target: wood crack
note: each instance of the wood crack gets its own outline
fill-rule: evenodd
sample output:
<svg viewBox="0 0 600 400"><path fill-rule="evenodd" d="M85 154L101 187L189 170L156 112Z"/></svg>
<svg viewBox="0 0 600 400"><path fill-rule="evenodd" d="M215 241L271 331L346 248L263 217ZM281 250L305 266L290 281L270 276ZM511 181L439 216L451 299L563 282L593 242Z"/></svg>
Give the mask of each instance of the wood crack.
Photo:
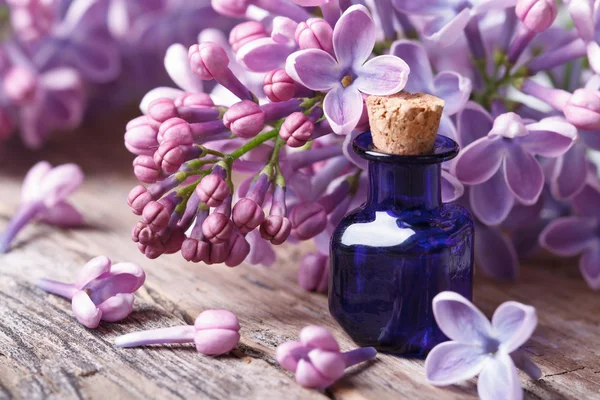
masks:
<svg viewBox="0 0 600 400"><path fill-rule="evenodd" d="M145 287L148 294L156 304L168 311L184 320L186 324L193 325L196 317L190 315L186 310L167 298L157 291L149 287Z"/></svg>
<svg viewBox="0 0 600 400"><path fill-rule="evenodd" d="M561 372L558 373L545 375L542 379L549 377L564 375L569 373L578 371L582 370L586 368L587 367L584 366L580 367L568 370Z"/></svg>

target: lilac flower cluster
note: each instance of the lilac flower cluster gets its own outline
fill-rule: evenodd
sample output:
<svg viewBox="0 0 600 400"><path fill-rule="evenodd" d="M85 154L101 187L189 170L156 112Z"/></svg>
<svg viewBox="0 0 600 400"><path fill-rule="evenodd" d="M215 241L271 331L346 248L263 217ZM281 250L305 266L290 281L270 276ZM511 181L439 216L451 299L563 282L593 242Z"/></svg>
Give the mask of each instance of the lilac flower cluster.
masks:
<svg viewBox="0 0 600 400"><path fill-rule="evenodd" d="M562 8L575 27L557 19L559 6L552 0L514 0L424 1L402 0L361 1L341 0L211 0L215 11L242 21L230 31L228 42L220 32L202 31L199 42L188 49L177 43L166 52L165 68L179 88L160 87L149 92L140 104L143 115L128 123L124 145L137 156L132 165L141 184L130 192L129 205L142 218L131 233L140 250L150 258L180 251L187 261L238 265L244 260L269 264L275 260L272 246L289 241L316 239L318 251L305 257L298 277L307 290L326 290L329 239L332 229L349 209L363 202L366 195L364 164L352 155L351 142L357 133L369 129L364 99L369 95L389 95L401 90L426 92L442 98L447 102L439 133L456 139L463 148L459 157L443 166L443 201L460 201L476 216L476 258L480 271L500 279L513 279L518 275L519 259L540 245L560 255L583 254L580 267L590 287L600 288L600 251L597 223L599 204L586 204L598 194L599 180L587 156L593 149L600 150L600 80L596 75L598 64L598 1L572 0ZM566 245L565 226L578 234ZM234 172L251 176L234 186ZM587 218L585 229L572 218ZM208 80L215 85L211 92L203 91Z"/></svg>
<svg viewBox="0 0 600 400"><path fill-rule="evenodd" d="M226 29L232 24L213 11L208 0L191 2L180 0L2 0L0 4L0 142L8 140L17 130L26 146L36 148L41 147L52 131L71 129L79 125L90 102L97 98L101 99L104 110L109 102L132 99L132 95L160 81L164 73L148 66L156 63L162 57L167 46L176 41L193 42L199 30L205 27L217 26ZM178 25L177 31L170 28L171 24Z"/></svg>

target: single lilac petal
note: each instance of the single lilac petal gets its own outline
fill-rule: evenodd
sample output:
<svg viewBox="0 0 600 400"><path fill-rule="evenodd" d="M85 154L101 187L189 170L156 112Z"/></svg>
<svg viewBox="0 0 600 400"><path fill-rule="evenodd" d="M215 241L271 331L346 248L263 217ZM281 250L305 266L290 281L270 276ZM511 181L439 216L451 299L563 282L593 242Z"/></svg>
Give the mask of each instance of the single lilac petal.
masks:
<svg viewBox="0 0 600 400"><path fill-rule="evenodd" d="M600 131L579 131L579 134L582 140L586 146L594 150L600 151Z"/></svg>
<svg viewBox="0 0 600 400"><path fill-rule="evenodd" d="M87 327L91 329L97 328L102 317L102 311L97 308L85 291L77 291L72 298L72 309L78 321Z"/></svg>
<svg viewBox="0 0 600 400"><path fill-rule="evenodd" d="M574 24L580 36L584 41L588 42L594 39L595 30L593 14L594 14L594 2L589 0L574 0L569 2L568 6L568 10L572 18Z"/></svg>
<svg viewBox="0 0 600 400"><path fill-rule="evenodd" d="M185 92L179 89L172 88L168 87L159 87L149 91L149 92L145 94L140 103L139 108L143 114L147 114L149 105L155 100L162 98L166 98L174 100L178 97L185 93Z"/></svg>
<svg viewBox="0 0 600 400"><path fill-rule="evenodd" d="M530 153L536 155L541 155L545 157L557 157L562 155L569 150L577 136L577 129L572 125L560 117L552 117L544 119L537 123L526 125L529 135L518 138L518 143L526 150Z"/></svg>
<svg viewBox="0 0 600 400"><path fill-rule="evenodd" d="M512 360L508 354L499 351L496 356L488 358L478 378L478 393L481 399L488 400L519 400L523 398L523 391L521 387L517 370Z"/></svg>
<svg viewBox="0 0 600 400"><path fill-rule="evenodd" d="M80 186L84 178L83 172L80 167L74 164L63 164L52 169L45 177L39 189L39 193L43 194L43 202L47 207L51 207L64 199Z"/></svg>
<svg viewBox="0 0 600 400"><path fill-rule="evenodd" d="M592 41L587 44L587 54L590 65L592 69L596 74L600 74L600 46L596 41Z"/></svg>
<svg viewBox="0 0 600 400"><path fill-rule="evenodd" d="M36 200L39 196L39 190L43 180L52 167L47 161L40 161L31 168L27 173L24 179L22 187L21 200L24 204L25 203Z"/></svg>
<svg viewBox="0 0 600 400"><path fill-rule="evenodd" d="M505 220L513 207L515 202L515 198L508 187L503 176L503 174L500 170L490 179L483 183L470 188L470 204L474 215L482 222L487 225L497 225Z"/></svg>
<svg viewBox="0 0 600 400"><path fill-rule="evenodd" d="M236 54L236 60L242 65L251 71L256 72L267 72L281 68L284 66L289 55L293 53L297 48L291 44L274 42L272 38L268 37L251 41L241 47Z"/></svg>
<svg viewBox="0 0 600 400"><path fill-rule="evenodd" d="M537 325L537 317L535 308L515 301L507 301L500 305L493 314L492 321L492 326L494 333L494 337L500 341L500 346L501 350L509 354L521 347L531 336Z"/></svg>
<svg viewBox="0 0 600 400"><path fill-rule="evenodd" d="M306 346L316 348L323 350L338 352L340 351L339 345L333 336L330 331L325 328L318 326L314 325L310 325L302 329L300 333L300 341Z"/></svg>
<svg viewBox="0 0 600 400"><path fill-rule="evenodd" d="M335 25L333 33L333 41L334 51L338 61L343 68L362 65L368 58L371 54L376 40L376 27L366 7L362 5L353 5L346 10Z"/></svg>
<svg viewBox="0 0 600 400"><path fill-rule="evenodd" d="M484 137L492 130L494 121L491 115L479 104L472 102L468 102L462 110L457 114L457 141L464 151L464 148L475 141Z"/></svg>
<svg viewBox="0 0 600 400"><path fill-rule="evenodd" d="M565 257L574 256L579 254L589 247L596 235L596 231L598 228L598 222L594 219L572 216L557 219L553 221L544 229L540 235L539 240L540 245L546 249L557 255Z"/></svg>
<svg viewBox="0 0 600 400"><path fill-rule="evenodd" d="M592 218L600 220L600 207L597 206L600 204L600 183L594 172L589 171L586 181L587 184L584 187L577 195L573 197L571 202L578 215Z"/></svg>
<svg viewBox="0 0 600 400"><path fill-rule="evenodd" d="M442 201L445 203L450 203L455 201L459 199L464 193L464 187L460 181L448 171L442 170Z"/></svg>
<svg viewBox="0 0 600 400"><path fill-rule="evenodd" d="M122 320L128 316L133 311L134 295L129 293L120 293L108 299L99 305L98 308L102 313L102 320L110 322L114 322Z"/></svg>
<svg viewBox="0 0 600 400"><path fill-rule="evenodd" d="M129 279L123 280L123 284L119 285L120 290L118 291L121 293L132 293L138 290L143 284L145 280L145 273L142 268L138 265L134 263L127 262L112 264L110 271L111 275L126 275L132 277Z"/></svg>
<svg viewBox="0 0 600 400"><path fill-rule="evenodd" d="M181 44L176 43L171 45L167 50L164 59L164 65L169 76L177 86L190 93L199 93L203 91L203 82L197 75L192 72L188 58L188 49Z"/></svg>
<svg viewBox="0 0 600 400"><path fill-rule="evenodd" d="M357 72L358 76L354 83L357 89L366 94L375 95L389 95L394 94L402 90L405 86L410 72L410 68L401 58L391 55L384 55L375 57L368 61L361 67L357 68Z"/></svg>
<svg viewBox="0 0 600 400"><path fill-rule="evenodd" d="M426 16L431 15L435 15L453 10L457 6L461 4L461 1L457 0L423 0L419 1L411 0L392 0L394 7L400 12L411 15L422 15Z"/></svg>
<svg viewBox="0 0 600 400"><path fill-rule="evenodd" d="M471 80L455 72L449 71L443 71L436 76L433 83L434 87L434 94L442 99L446 102L444 111L448 116L453 115L462 110L469 99L472 88Z"/></svg>
<svg viewBox="0 0 600 400"><path fill-rule="evenodd" d="M354 130L344 138L344 141L342 147L343 153L346 158L355 165L361 169L366 170L368 166L368 161L365 159L357 155L353 150L352 145L354 140L361 132Z"/></svg>
<svg viewBox="0 0 600 400"><path fill-rule="evenodd" d="M475 141L463 149L455 161L454 166L454 171L457 178L462 182L470 185L483 183L490 179L498 170L507 152L505 144L501 137L485 137ZM472 168L475 164L478 168Z"/></svg>
<svg viewBox="0 0 600 400"><path fill-rule="evenodd" d="M550 179L550 186L552 194L557 200L564 200L572 198L584 188L586 182L587 168L586 147L580 144L576 144L569 149L564 155L556 160Z"/></svg>
<svg viewBox="0 0 600 400"><path fill-rule="evenodd" d="M344 135L349 134L356 126L361 116L363 105L363 99L361 94L357 89L352 86L345 88L340 86L329 91L325 97L323 105L324 114L329 122L333 131L337 134Z"/></svg>
<svg viewBox="0 0 600 400"><path fill-rule="evenodd" d="M253 265L259 264L269 267L276 261L276 255L270 242L263 239L257 229L255 229L246 235L246 239L250 245L250 252L245 260Z"/></svg>
<svg viewBox="0 0 600 400"><path fill-rule="evenodd" d="M480 346L465 344L453 341L449 341L436 345L428 355L425 362L425 371L427 379L431 384L438 386L446 386L462 382L470 379L479 374L483 366L487 356Z"/></svg>
<svg viewBox="0 0 600 400"><path fill-rule="evenodd" d="M541 166L534 156L528 153L519 146L511 146L506 154L504 165L504 173L507 185L511 191L520 202L527 205L531 205L535 203L541 194L544 183L544 178Z"/></svg>
<svg viewBox="0 0 600 400"><path fill-rule="evenodd" d="M291 372L295 372L297 368L299 360L305 358L310 350L303 344L297 341L289 341L281 344L277 346L276 353L276 359L279 364L285 369Z"/></svg>
<svg viewBox="0 0 600 400"><path fill-rule="evenodd" d="M40 77L40 84L46 89L52 91L65 91L77 89L82 84L80 76L76 70L72 68L60 67L62 68L55 68L44 73Z"/></svg>
<svg viewBox="0 0 600 400"><path fill-rule="evenodd" d="M519 262L517 253L512 243L498 228L478 225L475 230L475 259L478 270L488 276L498 280L507 281L511 281L517 278L519 271Z"/></svg>
<svg viewBox="0 0 600 400"><path fill-rule="evenodd" d="M104 256L99 256L92 259L85 264L79 274L76 282L75 287L79 289L83 289L88 283L101 276L101 275L109 273L111 268L111 261L108 257Z"/></svg>
<svg viewBox="0 0 600 400"><path fill-rule="evenodd" d="M457 130L452 119L447 116L443 114L440 120L440 125L438 129L438 135L442 135L450 138L456 141L458 137Z"/></svg>
<svg viewBox="0 0 600 400"><path fill-rule="evenodd" d="M410 69L410 79L406 82L405 90L412 93L420 92L433 93L433 82L434 78L428 54L422 44L418 41L402 39L394 42L391 47L390 53L404 60ZM410 1L415 4L421 4L421 2Z"/></svg>
<svg viewBox="0 0 600 400"><path fill-rule="evenodd" d="M292 54L287 58L285 70L288 75L301 84L312 90L321 91L327 91L337 86L341 86L340 76L341 72L340 68L336 60L328 53L319 49L307 49L298 51Z"/></svg>
<svg viewBox="0 0 600 400"><path fill-rule="evenodd" d="M471 10L469 8L465 8L454 16L449 19L445 17L433 21L425 27L425 35L427 39L432 41L441 47L446 47L456 42L472 18Z"/></svg>
<svg viewBox="0 0 600 400"><path fill-rule="evenodd" d="M74 227L82 225L84 221L83 215L73 206L67 202L61 201L54 205L53 207L45 209L38 217L41 220L47 223L61 227Z"/></svg>
<svg viewBox="0 0 600 400"><path fill-rule="evenodd" d="M481 311L474 306L471 302L456 292L444 291L434 297L433 302L433 312L437 323L442 332L452 340L458 341L464 344L473 345L480 345L486 342L491 337L492 329L490 322Z"/></svg>
<svg viewBox="0 0 600 400"><path fill-rule="evenodd" d="M596 239L593 242L583 254L579 263L580 270L589 287L595 290L600 289L600 240Z"/></svg>

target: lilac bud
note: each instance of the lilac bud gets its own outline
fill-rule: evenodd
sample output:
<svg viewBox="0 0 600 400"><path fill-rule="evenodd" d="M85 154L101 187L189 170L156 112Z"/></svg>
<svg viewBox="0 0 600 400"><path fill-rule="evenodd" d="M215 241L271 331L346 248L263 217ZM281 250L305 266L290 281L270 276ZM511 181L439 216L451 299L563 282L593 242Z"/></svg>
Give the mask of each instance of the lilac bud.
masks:
<svg viewBox="0 0 600 400"><path fill-rule="evenodd" d="M167 227L170 219L171 212L173 211L175 204L168 201L163 201L163 198L159 202L153 201L149 202L144 208L142 214L142 222L148 225L154 232L158 232Z"/></svg>
<svg viewBox="0 0 600 400"><path fill-rule="evenodd" d="M329 257L318 253L309 253L303 259L298 274L298 282L301 287L308 291L316 291L322 293L327 293L329 276Z"/></svg>
<svg viewBox="0 0 600 400"><path fill-rule="evenodd" d="M231 192L228 184L225 180L225 175L220 173L212 173L201 180L196 189L196 192L201 202L205 203L210 207L217 207L230 196Z"/></svg>
<svg viewBox="0 0 600 400"><path fill-rule="evenodd" d="M188 55L191 69L195 74L203 80L211 80L223 74L228 69L229 59L224 49L215 43L211 42L203 42L203 43L192 45L189 50Z"/></svg>
<svg viewBox="0 0 600 400"><path fill-rule="evenodd" d="M144 183L154 183L159 180L161 176L161 172L159 168L154 161L152 156L140 155L135 158L133 162L134 173L138 180Z"/></svg>
<svg viewBox="0 0 600 400"><path fill-rule="evenodd" d="M171 118L178 117L177 108L175 105L173 100L169 98L160 98L151 102L148 107L148 115L157 121L163 122Z"/></svg>
<svg viewBox="0 0 600 400"><path fill-rule="evenodd" d="M181 251L183 258L188 261L197 263L200 262L205 261L209 258L210 248L209 243L204 241L192 238L186 238L182 244Z"/></svg>
<svg viewBox="0 0 600 400"><path fill-rule="evenodd" d="M272 25L271 38L274 42L282 44L288 43L294 39L295 32L298 26L297 22L287 17L282 16L278 16L273 19Z"/></svg>
<svg viewBox="0 0 600 400"><path fill-rule="evenodd" d="M168 140L163 142L162 142L159 148L155 153L153 159L155 164L166 173L174 173L178 171L182 164L192 158L197 157L202 153L202 148L197 146L181 145L175 140Z"/></svg>
<svg viewBox="0 0 600 400"><path fill-rule="evenodd" d="M320 18L311 18L304 22L300 22L296 28L295 37L296 41L301 49L311 49L311 48L324 50L329 53L333 53L333 29L326 21Z"/></svg>
<svg viewBox="0 0 600 400"><path fill-rule="evenodd" d="M279 245L285 242L289 236L291 231L292 225L288 218L283 216L275 215L270 215L261 223L260 228L260 233L262 238L269 241L275 245Z"/></svg>
<svg viewBox="0 0 600 400"><path fill-rule="evenodd" d="M149 202L153 200L152 195L148 192L147 188L141 185L138 185L131 190L128 196L128 204L131 208L134 214L141 215L144 208Z"/></svg>
<svg viewBox="0 0 600 400"><path fill-rule="evenodd" d="M249 233L261 224L265 218L264 212L261 206L255 200L248 198L242 198L235 205L232 213L233 221L243 234Z"/></svg>
<svg viewBox="0 0 600 400"><path fill-rule="evenodd" d="M264 129L265 119L265 114L259 105L249 100L243 100L231 106L223 116L223 123L237 136L244 138L251 138L255 136Z"/></svg>
<svg viewBox="0 0 600 400"><path fill-rule="evenodd" d="M239 341L240 337L239 331L240 327L237 317L231 312L224 310L208 310L201 313L196 319L194 324L195 332L194 341L198 352L207 355L219 355L227 353L234 349Z"/></svg>
<svg viewBox="0 0 600 400"><path fill-rule="evenodd" d="M600 129L600 96L599 92L591 89L582 88L576 90L570 98L563 109L564 114L568 121L574 125L579 129L588 130L595 130Z"/></svg>
<svg viewBox="0 0 600 400"><path fill-rule="evenodd" d="M287 117L282 125L279 133L281 138L286 141L287 145L291 147L301 147L307 143L312 137L315 127L313 122L302 112L294 112Z"/></svg>
<svg viewBox="0 0 600 400"><path fill-rule="evenodd" d="M185 93L177 97L174 101L174 105L177 107L185 106L192 107L212 107L215 105L212 99L209 94L203 93Z"/></svg>
<svg viewBox="0 0 600 400"><path fill-rule="evenodd" d="M292 224L292 230L291 234L296 238L300 240L307 240L313 238L325 229L327 222L327 214L325 209L321 204L313 202L305 202L297 205L292 211L290 215L290 220Z"/></svg>
<svg viewBox="0 0 600 400"><path fill-rule="evenodd" d="M242 263L246 258L250 252L250 245L245 238L240 232L236 231L230 237L228 242L229 248L229 253L225 261L225 264L230 267L235 267Z"/></svg>
<svg viewBox="0 0 600 400"><path fill-rule="evenodd" d="M277 69L279 70L274 70L265 75L263 90L270 101L275 102L287 101L294 97L296 90L296 82L286 73L284 69Z"/></svg>
<svg viewBox="0 0 600 400"><path fill-rule="evenodd" d="M3 84L4 94L13 102L20 105L29 104L33 102L37 92L38 82L38 78L34 71L23 67L12 67L6 74L3 79Z"/></svg>
<svg viewBox="0 0 600 400"><path fill-rule="evenodd" d="M251 0L212 0L211 3L214 10L219 13L226 16L232 17L241 18L245 17L246 11L248 7L252 2Z"/></svg>
<svg viewBox="0 0 600 400"><path fill-rule="evenodd" d="M154 129L155 129L157 132L160 127L161 123L146 115L141 115L129 121L126 126L126 131L130 130L139 126L149 125Z"/></svg>
<svg viewBox="0 0 600 400"><path fill-rule="evenodd" d="M529 30L540 33L549 28L557 17L558 11L557 5L555 0L519 0L516 5L516 15Z"/></svg>
<svg viewBox="0 0 600 400"><path fill-rule="evenodd" d="M202 232L207 240L213 243L222 243L227 241L231 236L234 231L235 226L232 220L225 214L218 212L212 212L202 224Z"/></svg>
<svg viewBox="0 0 600 400"><path fill-rule="evenodd" d="M139 155L152 155L158 146L158 142L157 138L158 132L158 128L157 124L140 120L136 118L136 120L132 120L127 126L127 130L124 136L125 145L128 150L134 154Z"/></svg>
<svg viewBox="0 0 600 400"><path fill-rule="evenodd" d="M229 38L229 42L231 46L233 52L236 53L241 47L250 42L258 39L263 38L268 36L264 26L262 23L255 21L249 21L247 22L241 23L234 27L231 32Z"/></svg>
<svg viewBox="0 0 600 400"><path fill-rule="evenodd" d="M158 143L162 143L165 141L174 141L181 145L191 145L194 141L192 130L189 123L180 118L171 118L161 124L157 136Z"/></svg>

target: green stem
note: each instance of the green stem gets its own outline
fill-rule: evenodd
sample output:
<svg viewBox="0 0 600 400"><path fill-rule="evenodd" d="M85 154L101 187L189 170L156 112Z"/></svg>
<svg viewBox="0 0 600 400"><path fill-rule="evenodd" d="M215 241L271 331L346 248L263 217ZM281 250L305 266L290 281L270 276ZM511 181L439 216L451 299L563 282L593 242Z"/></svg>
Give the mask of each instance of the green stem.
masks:
<svg viewBox="0 0 600 400"><path fill-rule="evenodd" d="M264 143L278 136L279 132L279 127L270 131L265 132L261 133L236 150L231 153L224 157L231 163L250 151Z"/></svg>

